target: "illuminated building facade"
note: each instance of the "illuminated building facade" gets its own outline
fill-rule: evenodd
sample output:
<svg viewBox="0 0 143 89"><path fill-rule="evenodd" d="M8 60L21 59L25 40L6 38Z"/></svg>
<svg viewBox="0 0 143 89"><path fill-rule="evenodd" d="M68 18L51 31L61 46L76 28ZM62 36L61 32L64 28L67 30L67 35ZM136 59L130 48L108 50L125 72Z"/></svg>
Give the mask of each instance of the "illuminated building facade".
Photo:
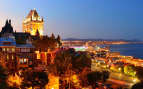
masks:
<svg viewBox="0 0 143 89"><path fill-rule="evenodd" d="M4 65L6 67L11 70L19 69L20 68L24 67L28 67L32 66L33 62L33 61L35 58L34 47L30 41L29 36L31 35L28 33L15 32L14 33L13 28L11 25L11 20L7 20L5 26L3 27L1 32L0 33L0 64Z"/></svg>
<svg viewBox="0 0 143 89"><path fill-rule="evenodd" d="M23 24L23 32L26 32L31 34L32 35L36 35L37 30L40 34L40 36L43 35L44 23L44 22L43 18L40 17L35 9L33 10L31 10L27 17L24 19Z"/></svg>

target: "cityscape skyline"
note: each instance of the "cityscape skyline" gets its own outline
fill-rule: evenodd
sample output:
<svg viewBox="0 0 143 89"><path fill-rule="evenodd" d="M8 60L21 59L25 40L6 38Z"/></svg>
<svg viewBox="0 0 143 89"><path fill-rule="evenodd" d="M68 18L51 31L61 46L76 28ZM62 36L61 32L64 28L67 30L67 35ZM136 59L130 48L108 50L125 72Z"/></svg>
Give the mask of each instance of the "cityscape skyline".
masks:
<svg viewBox="0 0 143 89"><path fill-rule="evenodd" d="M128 0L124 1L124 0L117 1L111 0L108 1L104 0L90 0L86 1L76 0L69 1L63 0L57 1L59 0L51 1L50 0L41 2L40 0L35 1L33 0L28 1L26 0L21 1L15 0L12 1L8 0L2 0L0 6L0 11L2 12L0 15L1 16L0 21L0 29L1 27L1 30L5 23L6 19L11 19L12 21L12 25L15 29L13 30L22 31L22 22L31 9L35 8L41 17L42 15L45 21L45 27L44 25L45 34L49 34L48 35L52 33L61 35L62 38L96 38L117 39L138 39L142 40L142 32L143 27L142 25L143 17L142 19L143 13L141 11L143 7L141 3L143 3L143 1L136 0L138 1Z"/></svg>
<svg viewBox="0 0 143 89"><path fill-rule="evenodd" d="M143 48L143 35L142 37L143 29L143 17L142 6L143 1L127 0L44 0L0 0L0 29L1 27L0 36L0 89L143 89L143 56L142 52Z"/></svg>

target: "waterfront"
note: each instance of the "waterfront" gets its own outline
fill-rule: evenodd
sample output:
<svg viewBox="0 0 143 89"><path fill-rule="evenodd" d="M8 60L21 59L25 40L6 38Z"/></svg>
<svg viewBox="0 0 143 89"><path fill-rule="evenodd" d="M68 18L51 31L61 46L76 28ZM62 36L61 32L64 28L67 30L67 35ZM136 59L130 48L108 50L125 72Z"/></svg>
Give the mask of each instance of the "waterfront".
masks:
<svg viewBox="0 0 143 89"><path fill-rule="evenodd" d="M0 34L0 89L143 89L143 52L142 54L143 47L142 30L143 28L141 20L143 13L141 8L143 8L142 2L133 1L117 1L113 0L109 1L105 0L59 0L44 0L46 1L38 0L31 0L27 2L26 0L2 0L0 4L1 5Z"/></svg>
<svg viewBox="0 0 143 89"><path fill-rule="evenodd" d="M130 56L134 56L134 57L143 59L143 44L123 44L119 45L111 45L109 46L111 51L114 52L120 52L121 55Z"/></svg>

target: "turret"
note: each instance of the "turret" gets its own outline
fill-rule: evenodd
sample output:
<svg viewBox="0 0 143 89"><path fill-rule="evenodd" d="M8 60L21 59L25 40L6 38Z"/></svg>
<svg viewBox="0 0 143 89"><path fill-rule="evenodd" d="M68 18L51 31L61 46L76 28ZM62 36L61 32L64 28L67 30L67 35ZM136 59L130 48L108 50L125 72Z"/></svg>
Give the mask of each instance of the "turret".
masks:
<svg viewBox="0 0 143 89"><path fill-rule="evenodd" d="M1 32L2 34L7 33L13 33L13 27L11 25L11 20L6 20L5 26L3 27Z"/></svg>
<svg viewBox="0 0 143 89"><path fill-rule="evenodd" d="M44 22L43 18L39 16L36 10L37 9L32 9L34 10L31 10L24 20L23 23L23 32L25 32L30 33L30 34L35 36L36 34L38 28L38 30L41 37L43 34L44 26Z"/></svg>
<svg viewBox="0 0 143 89"><path fill-rule="evenodd" d="M54 39L55 39L55 36L52 32L51 38Z"/></svg>
<svg viewBox="0 0 143 89"><path fill-rule="evenodd" d="M39 31L38 30L37 28L36 35L38 38L40 35Z"/></svg>

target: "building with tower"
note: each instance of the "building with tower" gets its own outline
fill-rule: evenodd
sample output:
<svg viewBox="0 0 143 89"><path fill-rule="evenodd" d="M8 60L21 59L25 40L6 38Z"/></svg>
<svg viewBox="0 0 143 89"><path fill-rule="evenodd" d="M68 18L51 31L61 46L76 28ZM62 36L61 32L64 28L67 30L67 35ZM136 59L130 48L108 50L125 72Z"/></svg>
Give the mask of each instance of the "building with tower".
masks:
<svg viewBox="0 0 143 89"><path fill-rule="evenodd" d="M36 35L37 30L40 34L40 36L43 35L44 23L44 22L43 18L40 17L35 9L33 11L32 9L24 20L23 23L23 32L26 32L31 34L32 35Z"/></svg>
<svg viewBox="0 0 143 89"><path fill-rule="evenodd" d="M50 35L52 36L44 35L43 34L44 23L43 18L40 17L35 9L33 11L32 9L26 18L25 20L24 18L23 25L23 32L16 32L13 28L11 24L11 20L7 20L0 33L0 64L1 64L11 70L17 70L23 68L27 68L32 67L30 68L36 67L40 65L47 65L54 62L53 61L56 53L57 52L61 45L61 40L60 36L56 37L55 38L54 34Z"/></svg>
<svg viewBox="0 0 143 89"><path fill-rule="evenodd" d="M34 35L31 35L31 33L25 32L14 32L14 30L11 24L11 20L7 20L0 33L0 64L1 64L11 70L15 70L23 68L27 68L32 67L30 68L40 65L47 65L53 62L55 55L59 48L61 43L61 39L59 35L57 36L59 37L55 37L53 33L49 38L46 34L45 36L39 33L41 32L37 30L36 31Z"/></svg>
<svg viewBox="0 0 143 89"><path fill-rule="evenodd" d="M30 34L28 33L19 32L15 32L14 33L13 28L11 24L11 20L7 20L5 25L2 29L0 33L0 64L1 64L11 70L15 70L23 67L28 67L32 65L33 65L34 60L36 56L34 51L34 47L31 42L30 38Z"/></svg>

